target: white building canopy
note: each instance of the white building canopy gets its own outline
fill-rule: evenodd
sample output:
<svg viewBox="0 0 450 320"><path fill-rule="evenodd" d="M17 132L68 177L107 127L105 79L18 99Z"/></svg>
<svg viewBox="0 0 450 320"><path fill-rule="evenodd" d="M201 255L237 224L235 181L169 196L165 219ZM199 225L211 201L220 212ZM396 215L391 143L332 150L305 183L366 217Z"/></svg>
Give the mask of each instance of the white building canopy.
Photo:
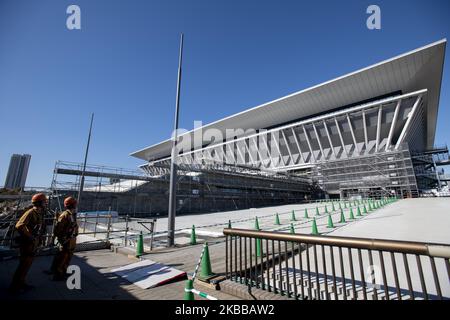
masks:
<svg viewBox="0 0 450 320"><path fill-rule="evenodd" d="M435 134L446 44L445 39L352 73L247 110L196 129L204 131L214 128L221 131L224 138L230 138L226 136L226 129L262 129L280 127L289 123L298 122L329 113L342 111L344 109L355 111L355 106L363 106L369 101L376 99L381 101L387 97L399 97L411 94L411 98L420 99L422 112L424 119L423 132L425 136L423 148L433 148ZM168 139L162 142L135 152L130 155L147 161L151 161L169 157L171 152L172 140ZM391 141L396 130L395 126L385 126L385 140L375 139L377 151L380 147L389 148L397 140ZM326 142L328 138L326 126L313 121L307 132L307 136L316 134ZM358 145L359 141L364 140L360 134L349 129L350 135L344 139L353 141L357 152L361 152ZM352 126L353 120L344 114L338 119L332 118L337 127L346 122ZM392 117L396 112L396 101L392 100ZM322 150L321 154L331 156L333 150ZM193 142L194 129L180 137L190 135ZM403 119L397 119L406 121L408 116L404 114ZM318 150L323 149L322 145L318 144ZM295 143L295 139L286 144ZM343 144L347 144L342 141L335 141ZM384 136L382 131L378 136ZM316 161L301 161L305 163ZM400 136L396 140L405 138ZM382 141L385 145L381 146Z"/></svg>

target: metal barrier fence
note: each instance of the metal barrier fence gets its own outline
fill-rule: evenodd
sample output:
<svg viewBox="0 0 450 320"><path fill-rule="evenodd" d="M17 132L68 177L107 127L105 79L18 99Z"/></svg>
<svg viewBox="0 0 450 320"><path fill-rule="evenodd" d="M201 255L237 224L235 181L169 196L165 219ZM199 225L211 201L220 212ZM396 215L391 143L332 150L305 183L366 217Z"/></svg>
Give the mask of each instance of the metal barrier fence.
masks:
<svg viewBox="0 0 450 320"><path fill-rule="evenodd" d="M77 238L77 247L93 248L92 243L110 243L113 239L116 242L126 245L130 236L128 225L129 220L129 216L121 217L114 217L116 219L125 221L125 227L121 229L116 229L112 227L113 217L112 215L97 214L90 216L86 215L78 218L77 220L79 231ZM2 232L0 235L0 245L7 248L13 248L17 247L15 240L18 235L15 225L19 219L17 218L13 218L11 219L3 219L0 221L2 225L7 227L3 228ZM56 220L55 217L48 217L48 216L43 219L44 225L43 229L40 233L39 237L41 238L40 245L40 249L47 248L54 246L54 228Z"/></svg>
<svg viewBox="0 0 450 320"><path fill-rule="evenodd" d="M296 299L339 300L351 300L428 299L449 299L450 295L450 245L438 244L342 237L305 235L235 229L223 229L226 240L226 276L233 281Z"/></svg>

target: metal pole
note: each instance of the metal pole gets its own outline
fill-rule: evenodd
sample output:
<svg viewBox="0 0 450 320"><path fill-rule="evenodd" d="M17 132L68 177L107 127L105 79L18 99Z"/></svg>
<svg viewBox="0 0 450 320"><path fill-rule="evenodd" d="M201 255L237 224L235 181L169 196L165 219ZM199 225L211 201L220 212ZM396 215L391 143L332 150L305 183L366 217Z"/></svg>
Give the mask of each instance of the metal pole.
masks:
<svg viewBox="0 0 450 320"><path fill-rule="evenodd" d="M77 201L77 207L80 208L81 196L83 191L84 183L84 179L86 167L87 160L89 149L91 136L93 121L94 117L94 113L92 113L91 117L90 126L87 143L86 148L85 155L80 183L78 192ZM76 214L75 217L76 219Z"/></svg>
<svg viewBox="0 0 450 320"><path fill-rule="evenodd" d="M129 215L126 215L126 224L125 231L124 246L127 247L128 237L128 232L129 226L128 228L129 220Z"/></svg>
<svg viewBox="0 0 450 320"><path fill-rule="evenodd" d="M174 246L175 234L175 226L176 204L176 188L177 168L176 161L177 151L176 147L177 143L177 133L178 127L179 109L180 93L181 85L182 63L183 41L183 34L181 34L180 40L179 63L177 84L176 103L175 115L174 128L174 133L171 156L170 179L169 196L168 219L168 232L167 245L170 247Z"/></svg>

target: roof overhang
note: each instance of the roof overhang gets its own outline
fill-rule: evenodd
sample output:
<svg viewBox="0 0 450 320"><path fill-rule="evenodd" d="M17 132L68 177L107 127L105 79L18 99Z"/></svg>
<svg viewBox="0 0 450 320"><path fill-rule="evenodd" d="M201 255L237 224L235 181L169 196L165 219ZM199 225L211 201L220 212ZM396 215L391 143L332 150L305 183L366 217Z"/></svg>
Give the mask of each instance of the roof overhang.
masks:
<svg viewBox="0 0 450 320"><path fill-rule="evenodd" d="M447 41L444 39L439 41L393 58L298 92L227 117L181 135L191 135L192 141L195 133L199 131L204 132L209 129L216 129L221 131L224 138L228 138L226 134L226 129L262 129L284 124L297 119L302 119L333 110L359 102L386 95L395 92L407 93L423 89L428 89L427 102L426 136L427 148L432 148L434 143L446 45ZM148 161L151 161L170 156L173 141L169 139L135 152L130 155Z"/></svg>

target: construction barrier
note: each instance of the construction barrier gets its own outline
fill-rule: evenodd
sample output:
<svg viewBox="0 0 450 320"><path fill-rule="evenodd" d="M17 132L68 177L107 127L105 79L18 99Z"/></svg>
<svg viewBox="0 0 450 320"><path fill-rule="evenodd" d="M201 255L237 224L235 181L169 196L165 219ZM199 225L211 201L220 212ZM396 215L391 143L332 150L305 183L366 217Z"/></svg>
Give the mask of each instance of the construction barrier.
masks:
<svg viewBox="0 0 450 320"><path fill-rule="evenodd" d="M207 242L205 242L202 255L201 264L201 269L200 273L199 278L204 279L206 279L211 277L215 275L212 271L212 269L210 259L209 250Z"/></svg>
<svg viewBox="0 0 450 320"><path fill-rule="evenodd" d="M190 244L192 245L196 245L197 243L196 237L195 226L193 225L192 227L190 240Z"/></svg>
<svg viewBox="0 0 450 320"><path fill-rule="evenodd" d="M293 224L291 222L290 228L290 232L291 234L295 234L295 229Z"/></svg>
<svg viewBox="0 0 450 320"><path fill-rule="evenodd" d="M327 228L334 228L333 220L332 219L331 214L329 214L328 217L328 223Z"/></svg>
<svg viewBox="0 0 450 320"><path fill-rule="evenodd" d="M206 279L210 278L215 275L212 271L211 263L210 261L209 250L207 242L205 242L197 264L191 279L187 280L184 291L184 300L195 300L194 295L195 294L201 297L205 298L209 300L218 300L218 299L206 293L197 290L193 288L193 283L197 276L199 268L201 268L199 279Z"/></svg>
<svg viewBox="0 0 450 320"><path fill-rule="evenodd" d="M291 221L297 221L295 214L295 212L296 211L292 210L291 219Z"/></svg>
<svg viewBox="0 0 450 320"><path fill-rule="evenodd" d="M313 217L312 230L311 234L314 235L319 235L318 229L316 221L315 217L314 219Z"/></svg>
<svg viewBox="0 0 450 320"><path fill-rule="evenodd" d="M143 235L142 231L141 231L138 237L136 248L136 257L139 257L143 255L144 253Z"/></svg>
<svg viewBox="0 0 450 320"><path fill-rule="evenodd" d="M275 225L281 225L278 213L276 213L275 220Z"/></svg>
<svg viewBox="0 0 450 320"><path fill-rule="evenodd" d="M200 257L197 264L192 277L192 281L195 280L196 276L197 276L198 270L202 261L205 250L205 246L204 246L200 255Z"/></svg>
<svg viewBox="0 0 450 320"><path fill-rule="evenodd" d="M185 290L184 300L195 300L194 295L195 294L203 298L205 298L209 300L218 300L218 299L208 294L197 290L193 288L192 284L193 283L189 284L187 282ZM188 280L188 282L193 282L190 280Z"/></svg>

